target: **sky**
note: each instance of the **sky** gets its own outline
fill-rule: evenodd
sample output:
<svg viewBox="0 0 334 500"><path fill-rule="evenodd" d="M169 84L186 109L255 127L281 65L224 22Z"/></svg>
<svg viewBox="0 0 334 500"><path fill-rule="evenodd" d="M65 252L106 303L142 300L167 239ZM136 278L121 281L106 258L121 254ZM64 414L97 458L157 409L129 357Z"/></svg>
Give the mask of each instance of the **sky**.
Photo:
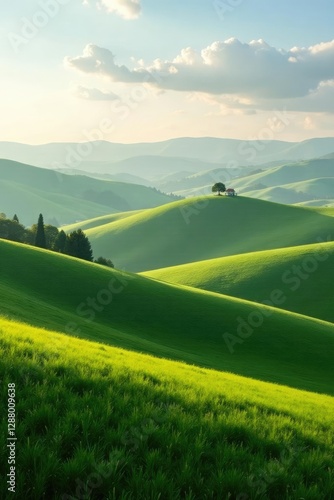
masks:
<svg viewBox="0 0 334 500"><path fill-rule="evenodd" d="M12 141L33 144L95 140L129 143L160 141L176 137L218 137L244 139L301 141L308 138L334 136L334 3L330 0L131 0L17 0L1 6L0 27L0 141Z"/></svg>

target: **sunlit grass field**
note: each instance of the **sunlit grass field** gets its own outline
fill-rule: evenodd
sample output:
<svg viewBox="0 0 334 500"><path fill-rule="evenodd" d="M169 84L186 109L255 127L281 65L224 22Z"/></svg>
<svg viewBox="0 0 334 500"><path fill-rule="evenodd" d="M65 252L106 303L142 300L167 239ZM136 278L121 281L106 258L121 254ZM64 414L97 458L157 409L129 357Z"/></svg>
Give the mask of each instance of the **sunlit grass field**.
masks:
<svg viewBox="0 0 334 500"><path fill-rule="evenodd" d="M334 348L334 324L270 307L239 299L184 286L168 284L133 274L115 270L51 252L0 240L0 295L1 313L15 320L116 346L256 378L260 380L284 384L294 387L334 395L333 383L334 371L332 356ZM240 317L244 321L259 322L256 327L243 327L240 335Z"/></svg>
<svg viewBox="0 0 334 500"><path fill-rule="evenodd" d="M174 362L73 338L1 319L0 332L2 408L6 407L7 383L16 383L17 419L17 486L15 498L36 499L131 499L135 500L178 499L282 499L329 500L333 498L334 484L333 469L334 401L332 397L302 391ZM1 475L5 476L7 449L1 447ZM6 490L2 480L0 498L14 498ZM2 443L7 437L6 423L3 419L1 425Z"/></svg>

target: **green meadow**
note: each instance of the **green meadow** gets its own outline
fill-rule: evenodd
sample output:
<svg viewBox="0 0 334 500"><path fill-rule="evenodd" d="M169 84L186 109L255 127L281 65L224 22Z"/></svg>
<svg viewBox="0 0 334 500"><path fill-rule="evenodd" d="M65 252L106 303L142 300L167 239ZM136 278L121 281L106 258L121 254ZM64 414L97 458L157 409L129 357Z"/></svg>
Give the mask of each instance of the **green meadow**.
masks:
<svg viewBox="0 0 334 500"><path fill-rule="evenodd" d="M16 497L31 499L161 499L300 499L313 500L333 498L334 481L333 472L334 398L302 391L166 360L77 339L3 319L0 324L2 403L6 405L7 383L16 384L17 418L17 462ZM1 420L1 437L6 440L7 430L6 421ZM1 498L10 498L5 485L1 481ZM6 448L1 447L1 464L7 460Z"/></svg>
<svg viewBox="0 0 334 500"><path fill-rule="evenodd" d="M257 302L272 302L272 297L276 297L275 306L283 309L334 322L334 313L332 303L328 299L332 293L332 283L334 279L334 242L324 243L320 242L316 244L249 253L203 261L146 272L142 275L172 283L189 286Z"/></svg>
<svg viewBox="0 0 334 500"><path fill-rule="evenodd" d="M333 394L332 380L334 373L332 354L334 346L334 325L326 321L229 296L180 285L171 284L125 272L110 269L47 251L8 242L0 241L1 262L0 269L2 278L0 288L2 314L19 321L85 338L168 358L226 371L267 381L286 384L297 388ZM11 266L7 265L8 260L16 264Z"/></svg>

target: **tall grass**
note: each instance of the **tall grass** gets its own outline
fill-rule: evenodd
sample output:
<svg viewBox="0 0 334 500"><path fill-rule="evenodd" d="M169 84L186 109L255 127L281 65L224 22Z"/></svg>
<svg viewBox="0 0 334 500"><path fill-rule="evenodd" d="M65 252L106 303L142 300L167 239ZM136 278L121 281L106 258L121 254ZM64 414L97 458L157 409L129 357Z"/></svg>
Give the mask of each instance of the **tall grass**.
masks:
<svg viewBox="0 0 334 500"><path fill-rule="evenodd" d="M17 394L17 476L16 499L125 499L129 500L186 499L283 499L329 500L333 498L334 484L333 470L334 398L183 364L76 339L1 319L0 324L0 368L2 407L6 407L7 383L15 383ZM7 474L7 450L2 446L0 453L2 478ZM1 498L13 498L2 479L0 489ZM1 439L5 442L7 430L6 421L1 422Z"/></svg>

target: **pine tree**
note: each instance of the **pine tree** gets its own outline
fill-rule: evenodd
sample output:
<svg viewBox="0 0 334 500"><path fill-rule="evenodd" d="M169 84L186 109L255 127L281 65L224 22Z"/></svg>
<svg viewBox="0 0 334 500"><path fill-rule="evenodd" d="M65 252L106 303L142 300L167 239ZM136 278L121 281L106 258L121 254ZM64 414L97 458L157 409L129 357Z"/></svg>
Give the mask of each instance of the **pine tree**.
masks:
<svg viewBox="0 0 334 500"><path fill-rule="evenodd" d="M85 260L92 262L93 260L93 254L91 246L89 240L85 234L81 229L79 229L70 233L67 237L65 248L65 253L72 256Z"/></svg>
<svg viewBox="0 0 334 500"><path fill-rule="evenodd" d="M56 241L59 234L59 232L58 228L49 224L48 224L44 226L46 240L47 248L53 250L54 250L54 246Z"/></svg>
<svg viewBox="0 0 334 500"><path fill-rule="evenodd" d="M65 253L65 250L67 239L66 233L62 230L58 233L58 235L54 243L54 245L53 249L58 252L63 253Z"/></svg>
<svg viewBox="0 0 334 500"><path fill-rule="evenodd" d="M43 216L44 215L40 214L38 219L36 236L35 239L35 246L41 248L46 248L46 239L45 235L44 224Z"/></svg>
<svg viewBox="0 0 334 500"><path fill-rule="evenodd" d="M13 219L13 221L19 223L19 220L17 214L14 214Z"/></svg>
<svg viewBox="0 0 334 500"><path fill-rule="evenodd" d="M114 266L113 262L109 259L105 258L101 256L97 258L99 259L95 259L94 262L95 263L109 267L114 268Z"/></svg>

